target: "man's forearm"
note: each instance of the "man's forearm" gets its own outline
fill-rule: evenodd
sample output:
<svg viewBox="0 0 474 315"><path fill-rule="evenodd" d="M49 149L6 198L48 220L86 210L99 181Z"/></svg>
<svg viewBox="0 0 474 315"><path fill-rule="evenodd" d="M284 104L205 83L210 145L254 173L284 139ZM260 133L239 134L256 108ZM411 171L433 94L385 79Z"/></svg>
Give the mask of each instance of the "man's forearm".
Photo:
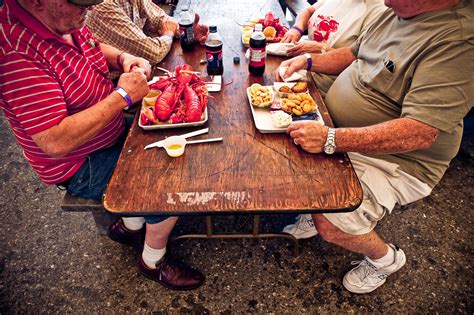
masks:
<svg viewBox="0 0 474 315"><path fill-rule="evenodd" d="M307 25L310 18L314 12L315 11L313 7L311 7L313 6L309 7L299 14L297 16L295 21L294 26L296 26L302 30L306 30L307 29Z"/></svg>
<svg viewBox="0 0 474 315"><path fill-rule="evenodd" d="M431 146L435 141L439 133L438 129L416 120L408 118L400 118L375 125L366 127L352 128L337 128L336 136L337 151L379 154L392 154L427 148Z"/></svg>
<svg viewBox="0 0 474 315"><path fill-rule="evenodd" d="M115 70L121 70L121 66L122 65L118 64L118 60L117 55L118 57L121 52L121 51L112 46L107 44L101 43L100 45L102 53L103 53L107 61L107 63L110 69Z"/></svg>
<svg viewBox="0 0 474 315"><path fill-rule="evenodd" d="M45 153L52 157L61 157L66 155L91 139L101 131L117 114L126 104L123 98L116 92L114 92L94 106L63 119L58 125L46 130L32 136L32 138Z"/></svg>
<svg viewBox="0 0 474 315"><path fill-rule="evenodd" d="M311 71L320 73L325 74L334 75L338 75L352 63L356 58L349 47L345 47L341 48L335 49L323 54L311 54L313 60L312 65Z"/></svg>

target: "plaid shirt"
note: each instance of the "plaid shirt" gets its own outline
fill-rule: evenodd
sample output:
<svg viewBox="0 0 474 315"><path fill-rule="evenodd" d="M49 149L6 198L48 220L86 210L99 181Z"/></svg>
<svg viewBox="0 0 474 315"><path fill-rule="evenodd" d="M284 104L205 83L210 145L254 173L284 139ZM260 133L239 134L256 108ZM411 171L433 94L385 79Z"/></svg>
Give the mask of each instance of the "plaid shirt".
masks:
<svg viewBox="0 0 474 315"><path fill-rule="evenodd" d="M160 29L163 19L167 17L164 11L150 0L105 0L101 4L97 5L89 13L87 24L88 27L99 41L110 45L116 48L146 59L153 65L162 61L169 51L173 40L170 36L158 36L158 30Z"/></svg>

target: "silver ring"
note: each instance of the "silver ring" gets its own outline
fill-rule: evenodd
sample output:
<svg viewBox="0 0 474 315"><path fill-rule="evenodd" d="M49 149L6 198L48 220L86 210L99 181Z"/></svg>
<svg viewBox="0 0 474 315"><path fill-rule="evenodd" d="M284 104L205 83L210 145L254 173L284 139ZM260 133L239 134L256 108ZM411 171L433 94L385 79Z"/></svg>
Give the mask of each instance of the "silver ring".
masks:
<svg viewBox="0 0 474 315"><path fill-rule="evenodd" d="M295 145L299 145L297 141L295 140L297 139L293 139L293 141Z"/></svg>

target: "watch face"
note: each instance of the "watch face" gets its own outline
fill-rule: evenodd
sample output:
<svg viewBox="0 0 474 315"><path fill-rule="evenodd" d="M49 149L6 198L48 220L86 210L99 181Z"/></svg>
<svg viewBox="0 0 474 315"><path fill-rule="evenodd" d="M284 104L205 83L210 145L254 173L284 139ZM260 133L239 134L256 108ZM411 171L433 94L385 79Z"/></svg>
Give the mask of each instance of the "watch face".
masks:
<svg viewBox="0 0 474 315"><path fill-rule="evenodd" d="M335 146L333 145L328 145L324 146L324 152L327 154L333 154L335 151Z"/></svg>

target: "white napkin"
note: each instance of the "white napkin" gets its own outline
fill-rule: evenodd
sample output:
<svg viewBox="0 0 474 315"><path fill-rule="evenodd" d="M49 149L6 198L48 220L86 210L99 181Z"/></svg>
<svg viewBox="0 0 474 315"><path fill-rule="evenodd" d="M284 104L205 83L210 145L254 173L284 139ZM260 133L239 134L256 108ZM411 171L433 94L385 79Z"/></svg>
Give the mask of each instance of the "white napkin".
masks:
<svg viewBox="0 0 474 315"><path fill-rule="evenodd" d="M282 78L284 82L299 81L306 80L307 70L300 70L296 72L295 72L290 76L286 78L284 76L288 67L280 67L279 70L279 74L281 78Z"/></svg>
<svg viewBox="0 0 474 315"><path fill-rule="evenodd" d="M282 56L288 56L287 53L287 49L295 46L295 44L291 43L270 43L272 44L268 44L266 48L268 54Z"/></svg>

